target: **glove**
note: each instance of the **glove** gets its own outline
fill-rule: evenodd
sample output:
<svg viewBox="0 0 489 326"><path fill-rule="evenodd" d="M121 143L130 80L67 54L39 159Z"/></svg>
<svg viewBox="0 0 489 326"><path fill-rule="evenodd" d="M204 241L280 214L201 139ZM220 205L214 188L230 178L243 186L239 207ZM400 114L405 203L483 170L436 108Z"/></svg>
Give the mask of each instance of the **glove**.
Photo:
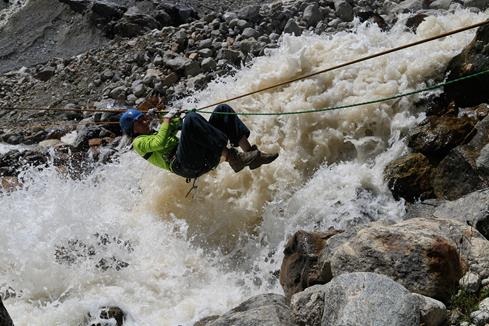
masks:
<svg viewBox="0 0 489 326"><path fill-rule="evenodd" d="M146 114L147 114L148 117L153 118L157 118L158 116L158 109L156 108L152 108L148 110Z"/></svg>
<svg viewBox="0 0 489 326"><path fill-rule="evenodd" d="M172 119L175 116L180 114L181 113L181 109L177 108L171 108L173 109L169 109L171 110L167 112L164 116L164 118L168 119Z"/></svg>

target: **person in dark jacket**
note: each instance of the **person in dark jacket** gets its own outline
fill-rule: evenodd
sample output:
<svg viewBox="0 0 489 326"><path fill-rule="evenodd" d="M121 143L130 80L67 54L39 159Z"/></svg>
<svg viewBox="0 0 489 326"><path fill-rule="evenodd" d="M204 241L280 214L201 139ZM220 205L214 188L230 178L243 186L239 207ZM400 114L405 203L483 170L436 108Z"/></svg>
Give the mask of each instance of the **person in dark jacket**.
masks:
<svg viewBox="0 0 489 326"><path fill-rule="evenodd" d="M251 145L248 140L250 130L244 124L229 105L221 104L216 107L208 121L196 112L188 112L182 122L178 111L171 111L164 116L163 122L158 132L153 132L150 127L150 119L143 112L133 109L128 110L121 115L120 124L124 134L135 138L132 143L133 149L152 164L186 178L196 178L210 171L220 163L222 156L236 173L248 166L251 170L272 162L278 157L278 153L270 154L261 152L255 145ZM177 132L181 129L180 139L177 136ZM243 152L237 150L238 145ZM232 146L228 148L228 141Z"/></svg>

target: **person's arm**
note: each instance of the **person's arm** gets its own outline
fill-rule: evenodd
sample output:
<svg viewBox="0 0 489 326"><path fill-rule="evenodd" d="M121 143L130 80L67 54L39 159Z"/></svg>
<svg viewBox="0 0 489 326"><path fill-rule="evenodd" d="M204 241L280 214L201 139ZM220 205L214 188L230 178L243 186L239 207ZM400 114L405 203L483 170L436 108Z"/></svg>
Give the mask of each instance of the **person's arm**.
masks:
<svg viewBox="0 0 489 326"><path fill-rule="evenodd" d="M150 135L142 135L135 138L133 142L133 147L140 155L144 155L151 152L159 151L163 151L167 146L168 139L170 138L170 121L165 118L159 130L156 134Z"/></svg>

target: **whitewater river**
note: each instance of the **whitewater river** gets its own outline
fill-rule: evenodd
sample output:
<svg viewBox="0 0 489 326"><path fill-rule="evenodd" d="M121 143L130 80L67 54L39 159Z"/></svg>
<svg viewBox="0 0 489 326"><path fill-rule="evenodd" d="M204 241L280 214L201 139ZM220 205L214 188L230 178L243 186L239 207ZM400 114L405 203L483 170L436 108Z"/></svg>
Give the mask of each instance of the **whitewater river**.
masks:
<svg viewBox="0 0 489 326"><path fill-rule="evenodd" d="M128 313L127 325L189 325L205 316L223 313L253 295L268 292L283 293L275 275L281 264L284 241L298 229L323 230L331 226L343 228L353 224L382 219L397 220L402 218L405 204L394 201L382 178L383 169L388 162L408 151L401 141L407 130L423 118L423 108L414 105L421 97L412 96L401 100L330 112L294 116L242 117L252 131L250 140L265 151L280 151L280 157L272 164L251 172L247 169L235 175L226 163L198 181L198 189L192 198L184 198L190 186L182 179L152 166L132 152L124 153L118 162L101 167L84 180L70 180L51 167L41 172L24 172L25 188L7 195L0 193L0 293L10 295L5 304L17 326L82 325L86 314L102 306L117 305ZM240 112L285 112L359 102L415 89L440 80L449 60L470 42L475 32L471 31L325 74L231 103ZM375 26L358 25L354 32L342 32L330 37L313 35L284 37L281 47L237 72L233 77L222 79L183 102L189 107L199 106L277 83L303 74L481 21L488 16L459 10L454 14L428 18L415 33L405 30L402 20L390 31L382 32Z"/></svg>

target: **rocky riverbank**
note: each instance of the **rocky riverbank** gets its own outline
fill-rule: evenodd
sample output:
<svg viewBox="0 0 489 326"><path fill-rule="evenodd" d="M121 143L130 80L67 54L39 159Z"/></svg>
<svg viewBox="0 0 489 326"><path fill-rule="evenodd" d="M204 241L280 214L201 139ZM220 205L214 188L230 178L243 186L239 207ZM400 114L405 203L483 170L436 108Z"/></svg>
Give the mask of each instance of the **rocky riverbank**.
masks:
<svg viewBox="0 0 489 326"><path fill-rule="evenodd" d="M322 1L312 4L305 2L278 2L271 4L246 6L237 11L211 12L198 19L196 11L169 5L161 5L157 9L138 1L137 5L129 1L124 5L93 1L66 1L55 4L75 17L89 16L96 20L100 19L99 27L113 29L126 23L136 25L140 29L133 34L123 34L107 42L99 49L94 49L73 57L53 58L46 63L13 70L0 76L0 107L8 109L0 111L0 141L10 144L40 144L33 152L11 152L0 159L0 175L15 177L19 171L17 161L33 165L46 164L50 147L61 152L77 153L75 157L83 161L106 162L119 146L121 132L117 125L118 115L109 113L97 114L82 111L87 105L101 109L125 106L146 107L146 103L152 99L162 105L183 97L195 90L201 89L217 77L229 74L240 65L249 63L256 56L264 55L268 49L277 47L281 33L299 34L308 30L317 33L334 33L351 27L354 13L362 20L370 19L385 28L388 23L377 13L396 12L407 10L401 6L385 6L381 3L361 3L354 5L344 1ZM160 30L161 24L146 24L143 19L153 23L156 18L143 12L143 7L154 15L159 14L172 17ZM74 111L62 112L18 110L9 110L13 108L60 108ZM22 13L26 14L37 8L23 8ZM22 48L11 46L12 50L26 52ZM130 22L132 15L139 17L137 22ZM6 35L16 34L14 30L5 30ZM67 160L79 167L80 162L73 162L69 156ZM391 16L386 16L388 22L395 19ZM94 40L81 43L94 44Z"/></svg>

